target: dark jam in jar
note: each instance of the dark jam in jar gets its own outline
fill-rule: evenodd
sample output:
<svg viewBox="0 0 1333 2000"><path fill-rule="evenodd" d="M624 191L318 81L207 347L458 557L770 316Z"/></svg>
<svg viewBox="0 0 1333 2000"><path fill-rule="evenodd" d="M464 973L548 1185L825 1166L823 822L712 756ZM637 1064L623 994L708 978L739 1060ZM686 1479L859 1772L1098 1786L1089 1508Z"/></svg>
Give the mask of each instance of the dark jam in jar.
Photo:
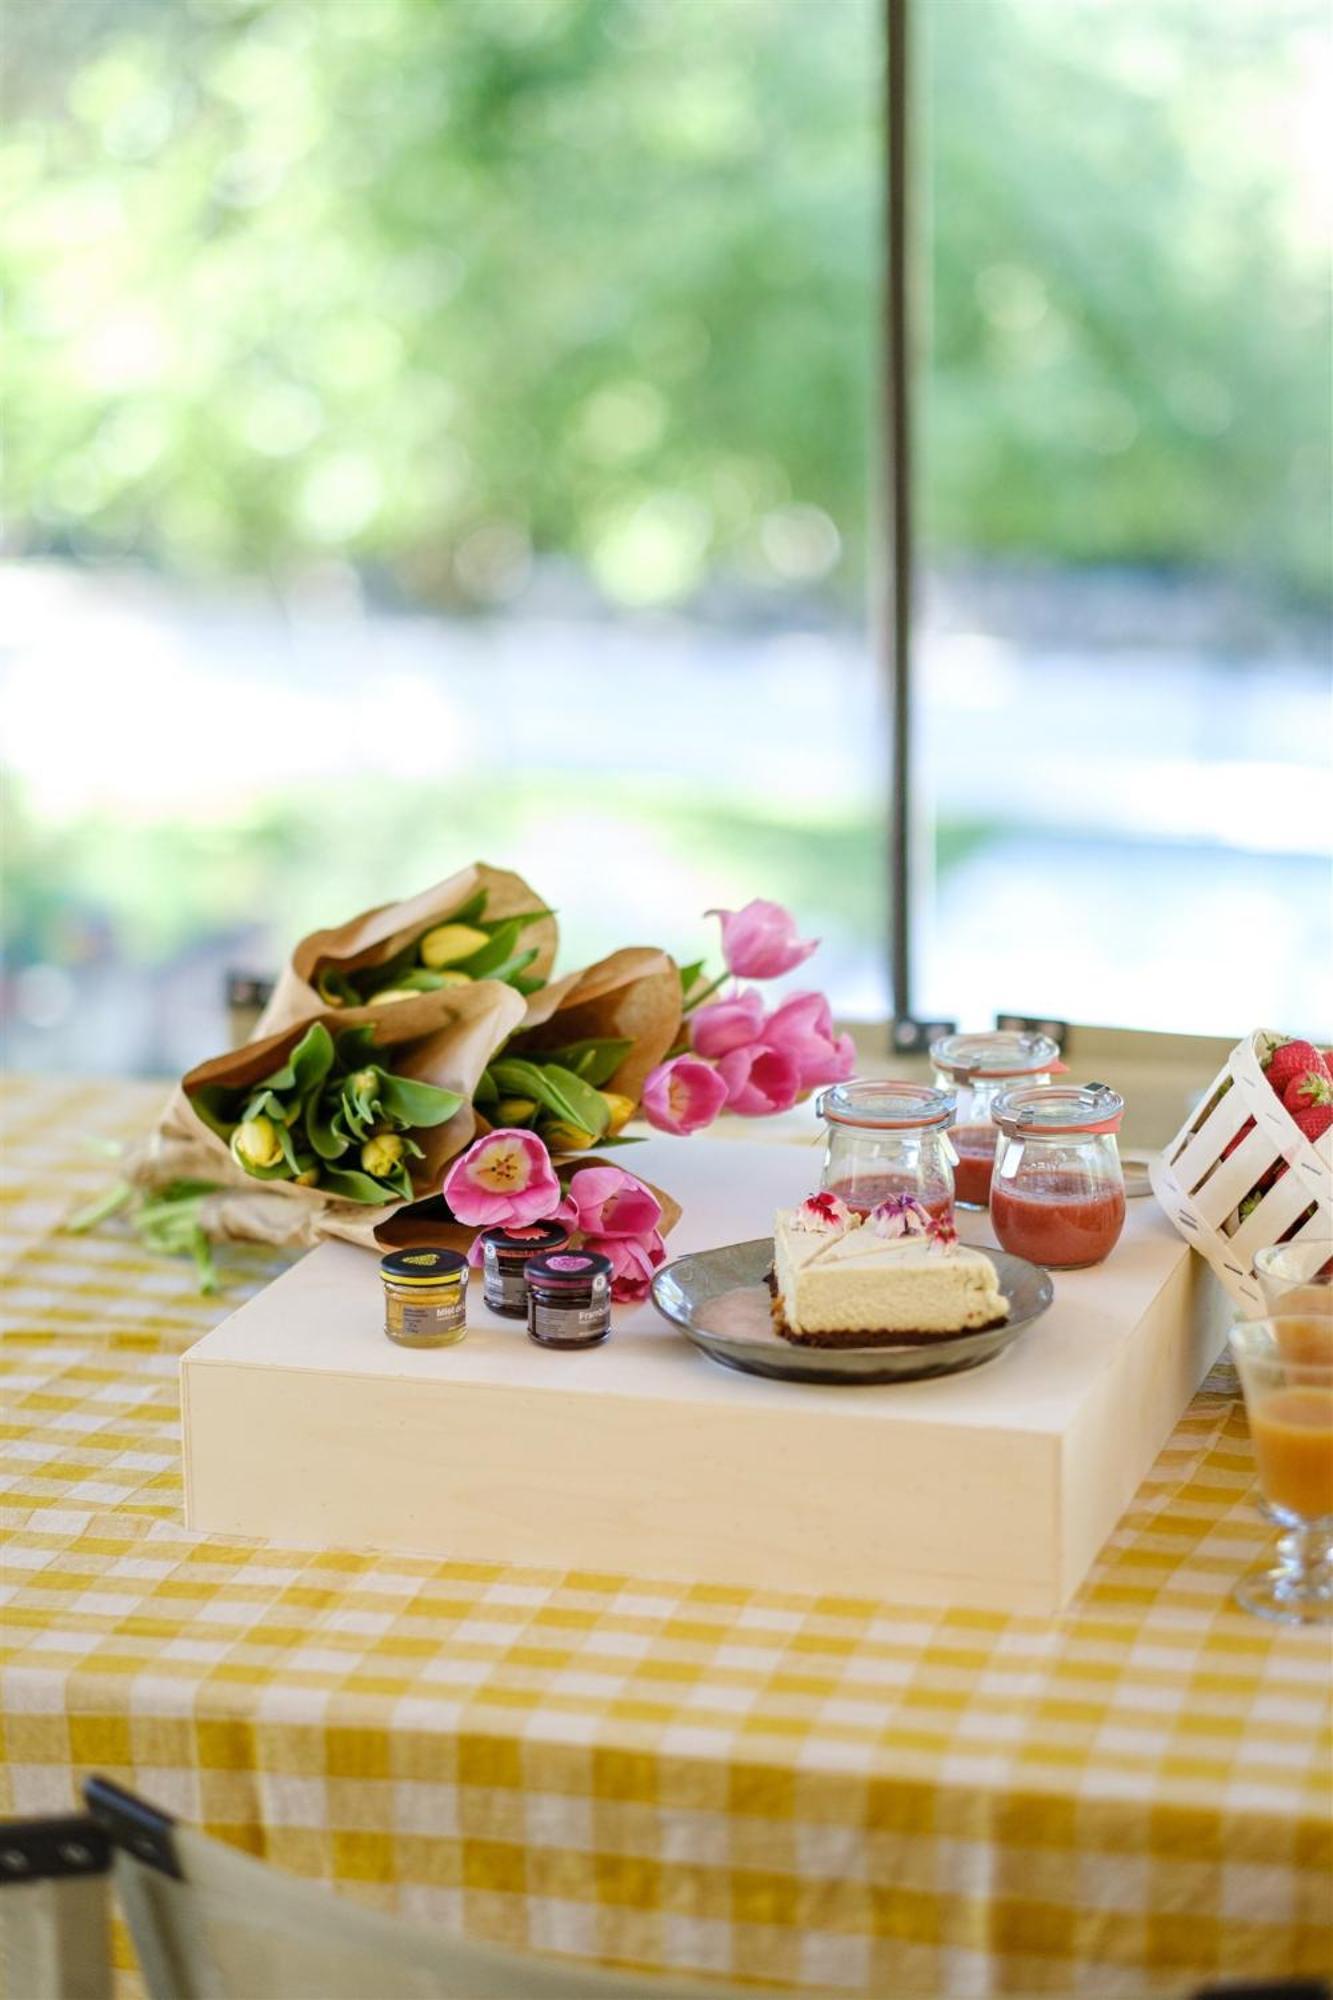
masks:
<svg viewBox="0 0 1333 2000"><path fill-rule="evenodd" d="M546 1347L566 1349L589 1347L604 1342L610 1331L610 1286L612 1267L607 1257L585 1250L564 1250L532 1258L527 1265L528 1329L531 1339Z"/></svg>
<svg viewBox="0 0 1333 2000"><path fill-rule="evenodd" d="M569 1230L555 1221L536 1221L531 1224L487 1229L482 1235L483 1265L483 1299L488 1309L507 1317L526 1319L528 1312L527 1266L535 1256L554 1253L569 1244Z"/></svg>

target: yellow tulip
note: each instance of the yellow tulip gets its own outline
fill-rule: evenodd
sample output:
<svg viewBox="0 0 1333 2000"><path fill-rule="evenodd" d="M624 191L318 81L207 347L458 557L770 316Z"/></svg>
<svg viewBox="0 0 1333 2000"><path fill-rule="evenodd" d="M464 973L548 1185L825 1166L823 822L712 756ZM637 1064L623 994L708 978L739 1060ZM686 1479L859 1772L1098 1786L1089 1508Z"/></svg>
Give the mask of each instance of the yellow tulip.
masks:
<svg viewBox="0 0 1333 2000"><path fill-rule="evenodd" d="M319 1168L313 1165L299 1173L294 1178L294 1185L305 1187L313 1187L319 1184Z"/></svg>
<svg viewBox="0 0 1333 2000"><path fill-rule="evenodd" d="M500 1099L495 1109L496 1115L495 1122L502 1127L521 1127L529 1124L537 1111L536 1102L530 1098L518 1097Z"/></svg>
<svg viewBox="0 0 1333 2000"><path fill-rule="evenodd" d="M283 1154L277 1131L271 1119L262 1115L239 1124L231 1134L230 1149L238 1163L248 1170L273 1168L282 1160Z"/></svg>
<svg viewBox="0 0 1333 2000"><path fill-rule="evenodd" d="M471 956L489 941L487 934L470 925L454 923L439 925L424 935L420 943L420 954L423 964L430 969L437 970Z"/></svg>
<svg viewBox="0 0 1333 2000"><path fill-rule="evenodd" d="M544 1126L541 1134L551 1154L590 1149L596 1144L595 1136L585 1129L564 1121L555 1120Z"/></svg>
<svg viewBox="0 0 1333 2000"><path fill-rule="evenodd" d="M363 1145L360 1151L360 1163L363 1170L373 1176L384 1178L390 1177L403 1159L404 1149L401 1137L391 1132L374 1136Z"/></svg>
<svg viewBox="0 0 1333 2000"><path fill-rule="evenodd" d="M438 973L442 986L448 988L461 987L474 983L473 976L462 971L445 969Z"/></svg>
<svg viewBox="0 0 1333 2000"><path fill-rule="evenodd" d="M391 1004L418 998L418 994L408 989L390 987L372 994L366 1004L371 1005Z"/></svg>
<svg viewBox="0 0 1333 2000"><path fill-rule="evenodd" d="M609 1118L607 1129L607 1136L616 1136L633 1115L637 1107L632 1099L620 1093L602 1090L599 1094L608 1108Z"/></svg>

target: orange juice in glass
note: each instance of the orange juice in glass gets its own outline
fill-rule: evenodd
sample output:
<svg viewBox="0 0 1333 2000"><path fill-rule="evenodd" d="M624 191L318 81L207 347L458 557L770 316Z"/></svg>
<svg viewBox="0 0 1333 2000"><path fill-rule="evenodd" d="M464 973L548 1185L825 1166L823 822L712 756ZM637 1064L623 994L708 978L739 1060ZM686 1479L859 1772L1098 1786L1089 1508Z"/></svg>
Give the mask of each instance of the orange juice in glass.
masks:
<svg viewBox="0 0 1333 2000"><path fill-rule="evenodd" d="M1281 1622L1304 1625L1333 1624L1333 1316L1291 1313L1234 1326L1230 1345L1242 1384L1254 1451L1263 1511L1282 1528L1274 1559L1243 1576L1234 1592L1237 1601L1252 1613Z"/></svg>

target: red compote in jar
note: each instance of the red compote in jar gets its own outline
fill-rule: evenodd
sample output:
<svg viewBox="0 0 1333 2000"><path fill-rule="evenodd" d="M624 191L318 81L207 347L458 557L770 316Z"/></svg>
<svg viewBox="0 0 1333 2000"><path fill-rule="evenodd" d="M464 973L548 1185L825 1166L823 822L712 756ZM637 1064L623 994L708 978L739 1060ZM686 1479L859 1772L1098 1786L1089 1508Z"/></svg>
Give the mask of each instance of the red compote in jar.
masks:
<svg viewBox="0 0 1333 2000"><path fill-rule="evenodd" d="M1043 1035L998 1030L984 1033L950 1035L933 1042L930 1052L937 1085L955 1089L958 1097L957 1122L949 1133L955 1153L955 1197L959 1207L983 1209L988 1205L997 1138L991 1107L998 1093L1013 1083L1049 1083L1053 1071L1061 1068L1057 1043Z"/></svg>
<svg viewBox="0 0 1333 2000"><path fill-rule="evenodd" d="M826 1147L821 1186L836 1193L862 1217L891 1196L912 1195L938 1220L952 1219L955 1181L946 1136L955 1108L953 1093L906 1082L854 1079L826 1090L816 1101L816 1112L827 1124Z"/></svg>
<svg viewBox="0 0 1333 2000"><path fill-rule="evenodd" d="M1125 1195L1116 1138L1124 1107L1122 1097L1103 1084L1076 1085L1014 1086L997 1096L992 1114L1001 1134L990 1195L990 1216L1000 1247L1049 1268L1069 1269L1096 1264L1106 1258L1119 1240L1125 1217Z"/></svg>

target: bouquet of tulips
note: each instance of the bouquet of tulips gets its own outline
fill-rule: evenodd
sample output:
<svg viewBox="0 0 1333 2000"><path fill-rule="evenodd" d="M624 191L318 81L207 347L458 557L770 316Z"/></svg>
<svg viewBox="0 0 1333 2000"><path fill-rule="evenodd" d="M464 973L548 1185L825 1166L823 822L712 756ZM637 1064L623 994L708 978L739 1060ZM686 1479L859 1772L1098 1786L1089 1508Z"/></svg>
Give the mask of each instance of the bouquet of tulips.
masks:
<svg viewBox="0 0 1333 2000"><path fill-rule="evenodd" d="M663 1238L678 1212L669 1197L590 1155L632 1141L624 1126L638 1114L659 1131L683 1135L702 1130L724 1111L751 1118L785 1110L817 1086L852 1074L854 1045L834 1032L827 1001L817 993L792 994L770 1009L753 981L786 975L816 950L779 905L759 900L720 916L725 972L708 980L702 962L682 968L654 947L624 948L582 971L553 978L557 936L553 913L521 877L479 863L407 902L384 906L298 943L249 1044L192 1070L176 1089L151 1137L129 1157L123 1188L68 1225L89 1226L119 1204L137 1202L137 1226L154 1247L193 1250L203 1272L208 1240L240 1237L303 1248L329 1235L368 1245L408 1240L417 1225L467 1244L489 1222L558 1213L612 1260L618 1296L637 1296L664 1254Z"/></svg>
<svg viewBox="0 0 1333 2000"><path fill-rule="evenodd" d="M379 1206L412 1197L411 1163L426 1156L413 1133L441 1126L458 1112L464 1100L459 1092L395 1073L377 1063L373 1028L363 1027L332 1034L322 1021L315 1020L276 1067L240 1088L222 1082L198 1086L190 1093L195 1110L207 1127L226 1143L233 1159L249 1177L262 1181L287 1180L300 1187L321 1188L343 1200Z"/></svg>

